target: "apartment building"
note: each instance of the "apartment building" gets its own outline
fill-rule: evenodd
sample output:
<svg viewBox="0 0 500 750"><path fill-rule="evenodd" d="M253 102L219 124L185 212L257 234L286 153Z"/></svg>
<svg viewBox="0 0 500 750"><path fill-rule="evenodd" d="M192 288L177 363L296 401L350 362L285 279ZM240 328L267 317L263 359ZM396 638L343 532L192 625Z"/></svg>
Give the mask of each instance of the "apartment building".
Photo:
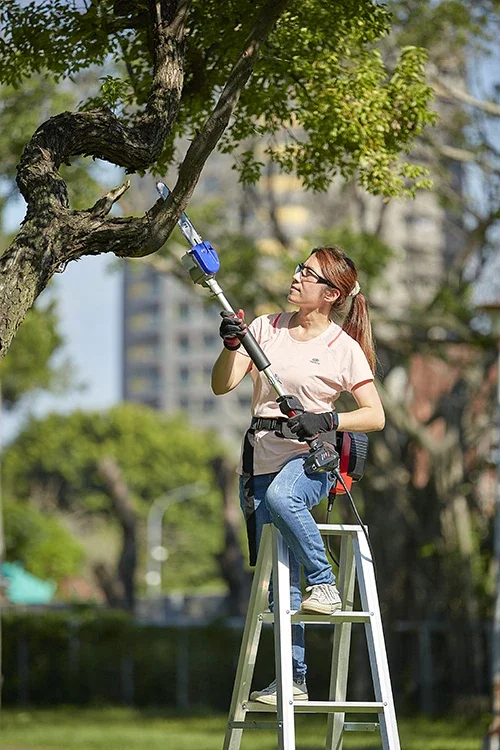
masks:
<svg viewBox="0 0 500 750"><path fill-rule="evenodd" d="M145 264L127 263L124 275L123 306L123 349L122 392L124 400L137 402L168 413L183 412L191 423L204 427L220 427L223 435L229 438L249 421L251 398L251 383L246 383L235 392L222 397L213 396L210 384L212 366L222 347L218 332L220 322L219 309L213 304L205 304L200 294L171 276L161 274Z"/></svg>

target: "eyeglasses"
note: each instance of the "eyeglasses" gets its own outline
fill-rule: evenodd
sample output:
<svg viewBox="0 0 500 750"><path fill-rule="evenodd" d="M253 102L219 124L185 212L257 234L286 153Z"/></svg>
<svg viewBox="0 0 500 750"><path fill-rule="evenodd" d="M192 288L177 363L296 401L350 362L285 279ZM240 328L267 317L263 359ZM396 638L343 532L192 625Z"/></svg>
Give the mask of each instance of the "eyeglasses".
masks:
<svg viewBox="0 0 500 750"><path fill-rule="evenodd" d="M327 280L319 275L316 271L304 263L300 263L295 267L294 275L300 274L303 279L315 283L320 283L325 284L332 288L336 289L336 287Z"/></svg>

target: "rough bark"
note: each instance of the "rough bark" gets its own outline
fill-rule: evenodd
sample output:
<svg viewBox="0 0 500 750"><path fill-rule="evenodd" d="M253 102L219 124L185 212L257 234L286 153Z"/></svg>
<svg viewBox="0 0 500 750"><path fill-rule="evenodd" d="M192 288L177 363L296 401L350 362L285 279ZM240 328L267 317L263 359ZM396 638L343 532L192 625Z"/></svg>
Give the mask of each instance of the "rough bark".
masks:
<svg viewBox="0 0 500 750"><path fill-rule="evenodd" d="M113 205L127 187L116 188L86 211L72 211L69 205L66 186L58 170L60 165L80 155L97 157L126 168L130 172L150 167L159 156L175 122L181 100L184 70L183 41L190 0L159 0L148 4L153 43L154 71L150 93L145 112L128 128L109 110L102 109L77 113L65 112L49 120L38 129L24 151L18 170L18 185L28 205L27 213L18 236L0 259L0 356L4 356L28 309L56 271L63 271L68 262L83 256L112 252L121 257L140 257L155 253L168 238L192 194L207 159L226 129L239 97L251 74L261 47L290 0L269 0L263 6L211 114L192 142L180 168L177 182L168 201L159 200L145 216L120 218L106 216Z"/></svg>

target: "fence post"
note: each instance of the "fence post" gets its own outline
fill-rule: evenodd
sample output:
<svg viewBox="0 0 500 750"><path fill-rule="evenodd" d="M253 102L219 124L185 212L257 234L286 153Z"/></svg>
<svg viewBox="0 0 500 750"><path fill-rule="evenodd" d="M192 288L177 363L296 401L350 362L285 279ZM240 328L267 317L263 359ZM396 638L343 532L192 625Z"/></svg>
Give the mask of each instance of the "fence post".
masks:
<svg viewBox="0 0 500 750"><path fill-rule="evenodd" d="M28 686L29 678L29 669L28 646L26 636L24 629L21 629L18 640L17 657L17 666L19 679L18 702L23 707L28 705L29 699L29 690Z"/></svg>
<svg viewBox="0 0 500 750"><path fill-rule="evenodd" d="M121 661L122 698L124 705L132 706L134 702L135 687L134 684L134 660L132 654L123 654Z"/></svg>
<svg viewBox="0 0 500 750"><path fill-rule="evenodd" d="M189 705L189 671L188 632L188 628L179 624L178 631L177 658L176 661L176 706L178 710L183 711L188 709Z"/></svg>
<svg viewBox="0 0 500 750"><path fill-rule="evenodd" d="M434 710L433 703L433 686L434 680L432 654L432 642L431 623L426 620L420 622L418 630L418 640L420 671L420 710L427 716L433 715Z"/></svg>

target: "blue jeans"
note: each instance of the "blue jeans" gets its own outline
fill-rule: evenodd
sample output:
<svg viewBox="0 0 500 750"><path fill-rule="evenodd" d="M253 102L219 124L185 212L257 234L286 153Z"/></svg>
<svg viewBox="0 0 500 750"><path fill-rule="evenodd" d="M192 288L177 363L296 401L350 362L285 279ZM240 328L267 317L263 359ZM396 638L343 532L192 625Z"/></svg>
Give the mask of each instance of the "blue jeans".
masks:
<svg viewBox="0 0 500 750"><path fill-rule="evenodd" d="M303 467L304 456L298 456L285 464L279 472L254 476L254 490L257 548L259 544L264 524L273 523L280 531L290 550L290 578L291 606L292 610L299 610L302 599L300 580L300 566L303 566L307 585L334 584L335 578L326 555L322 539L310 510L328 495L332 482L329 473L305 474ZM294 680L304 678L307 671L305 661L304 624L292 624L292 655ZM240 499L243 509L243 480L240 476ZM269 593L269 602L272 610L273 601L271 581Z"/></svg>

